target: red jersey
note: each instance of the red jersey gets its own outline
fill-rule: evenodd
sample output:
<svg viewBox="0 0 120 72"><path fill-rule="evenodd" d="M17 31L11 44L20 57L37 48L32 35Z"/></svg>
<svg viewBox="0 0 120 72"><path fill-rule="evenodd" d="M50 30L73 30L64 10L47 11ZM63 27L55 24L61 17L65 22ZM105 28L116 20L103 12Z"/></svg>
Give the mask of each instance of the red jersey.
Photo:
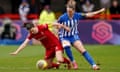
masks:
<svg viewBox="0 0 120 72"><path fill-rule="evenodd" d="M48 30L48 25L46 24L44 25L39 25L37 26L38 30L38 33L36 34L29 33L31 34L28 36L28 39L32 39L33 38L40 41L44 46L46 49L52 48L53 47L58 46L62 47L58 39L53 33Z"/></svg>

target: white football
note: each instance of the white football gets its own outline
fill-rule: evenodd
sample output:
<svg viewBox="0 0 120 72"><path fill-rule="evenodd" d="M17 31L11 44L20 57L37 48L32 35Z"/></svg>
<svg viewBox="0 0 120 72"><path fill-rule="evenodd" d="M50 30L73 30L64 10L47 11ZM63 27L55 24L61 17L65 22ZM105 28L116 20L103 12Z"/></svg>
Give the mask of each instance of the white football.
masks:
<svg viewBox="0 0 120 72"><path fill-rule="evenodd" d="M45 60L38 60L36 64L36 67L39 69L46 69L48 64L47 63Z"/></svg>

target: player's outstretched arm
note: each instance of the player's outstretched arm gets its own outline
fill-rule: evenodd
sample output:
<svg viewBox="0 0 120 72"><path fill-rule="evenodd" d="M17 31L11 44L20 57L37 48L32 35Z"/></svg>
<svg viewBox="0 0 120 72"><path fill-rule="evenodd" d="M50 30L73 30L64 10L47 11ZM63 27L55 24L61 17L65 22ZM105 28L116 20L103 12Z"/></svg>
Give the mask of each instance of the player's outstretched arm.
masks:
<svg viewBox="0 0 120 72"><path fill-rule="evenodd" d="M70 30L70 28L62 24L58 23L54 23L53 26L57 27L58 29L63 28L67 31L69 32Z"/></svg>
<svg viewBox="0 0 120 72"><path fill-rule="evenodd" d="M19 47L17 50L9 54L13 55L17 55L20 51L24 49L30 40L28 39L26 39Z"/></svg>
<svg viewBox="0 0 120 72"><path fill-rule="evenodd" d="M105 8L102 8L102 9L92 12L84 13L82 14L88 17L91 17L95 15L105 11Z"/></svg>

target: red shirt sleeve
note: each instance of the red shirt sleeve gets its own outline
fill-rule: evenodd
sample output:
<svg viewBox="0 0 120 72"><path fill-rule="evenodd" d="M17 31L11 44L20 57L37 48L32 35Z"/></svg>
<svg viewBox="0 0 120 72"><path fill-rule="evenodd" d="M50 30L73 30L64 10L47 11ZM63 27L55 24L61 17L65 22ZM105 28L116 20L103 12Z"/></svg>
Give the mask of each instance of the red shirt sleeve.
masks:
<svg viewBox="0 0 120 72"><path fill-rule="evenodd" d="M40 24L39 29L42 30L48 29L48 25L46 24L42 25L41 26Z"/></svg>

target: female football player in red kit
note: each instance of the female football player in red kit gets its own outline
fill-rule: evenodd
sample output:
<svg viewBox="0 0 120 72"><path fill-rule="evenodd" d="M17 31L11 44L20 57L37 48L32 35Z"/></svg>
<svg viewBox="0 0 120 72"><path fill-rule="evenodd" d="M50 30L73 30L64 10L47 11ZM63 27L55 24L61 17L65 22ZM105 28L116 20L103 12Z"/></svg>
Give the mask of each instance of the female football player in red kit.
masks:
<svg viewBox="0 0 120 72"><path fill-rule="evenodd" d="M29 22L28 23L24 23L24 27L29 31L29 34L25 41L19 46L17 50L9 54L13 55L17 55L22 49L24 49L31 39L33 38L41 42L41 43L45 48L45 60L47 61L48 65L47 69L48 68L55 68L53 67L58 68L59 66L59 64L53 63L53 60L56 56L56 58L59 63L63 63L67 64L68 69L69 69L71 68L70 63L70 61L64 57L63 56L62 54L63 50L62 46L60 42L56 36L51 32L49 31L48 26L47 24L43 25L34 25L33 23ZM67 30L67 31L71 30L69 28L61 24L53 24L53 26L55 26L63 28Z"/></svg>

